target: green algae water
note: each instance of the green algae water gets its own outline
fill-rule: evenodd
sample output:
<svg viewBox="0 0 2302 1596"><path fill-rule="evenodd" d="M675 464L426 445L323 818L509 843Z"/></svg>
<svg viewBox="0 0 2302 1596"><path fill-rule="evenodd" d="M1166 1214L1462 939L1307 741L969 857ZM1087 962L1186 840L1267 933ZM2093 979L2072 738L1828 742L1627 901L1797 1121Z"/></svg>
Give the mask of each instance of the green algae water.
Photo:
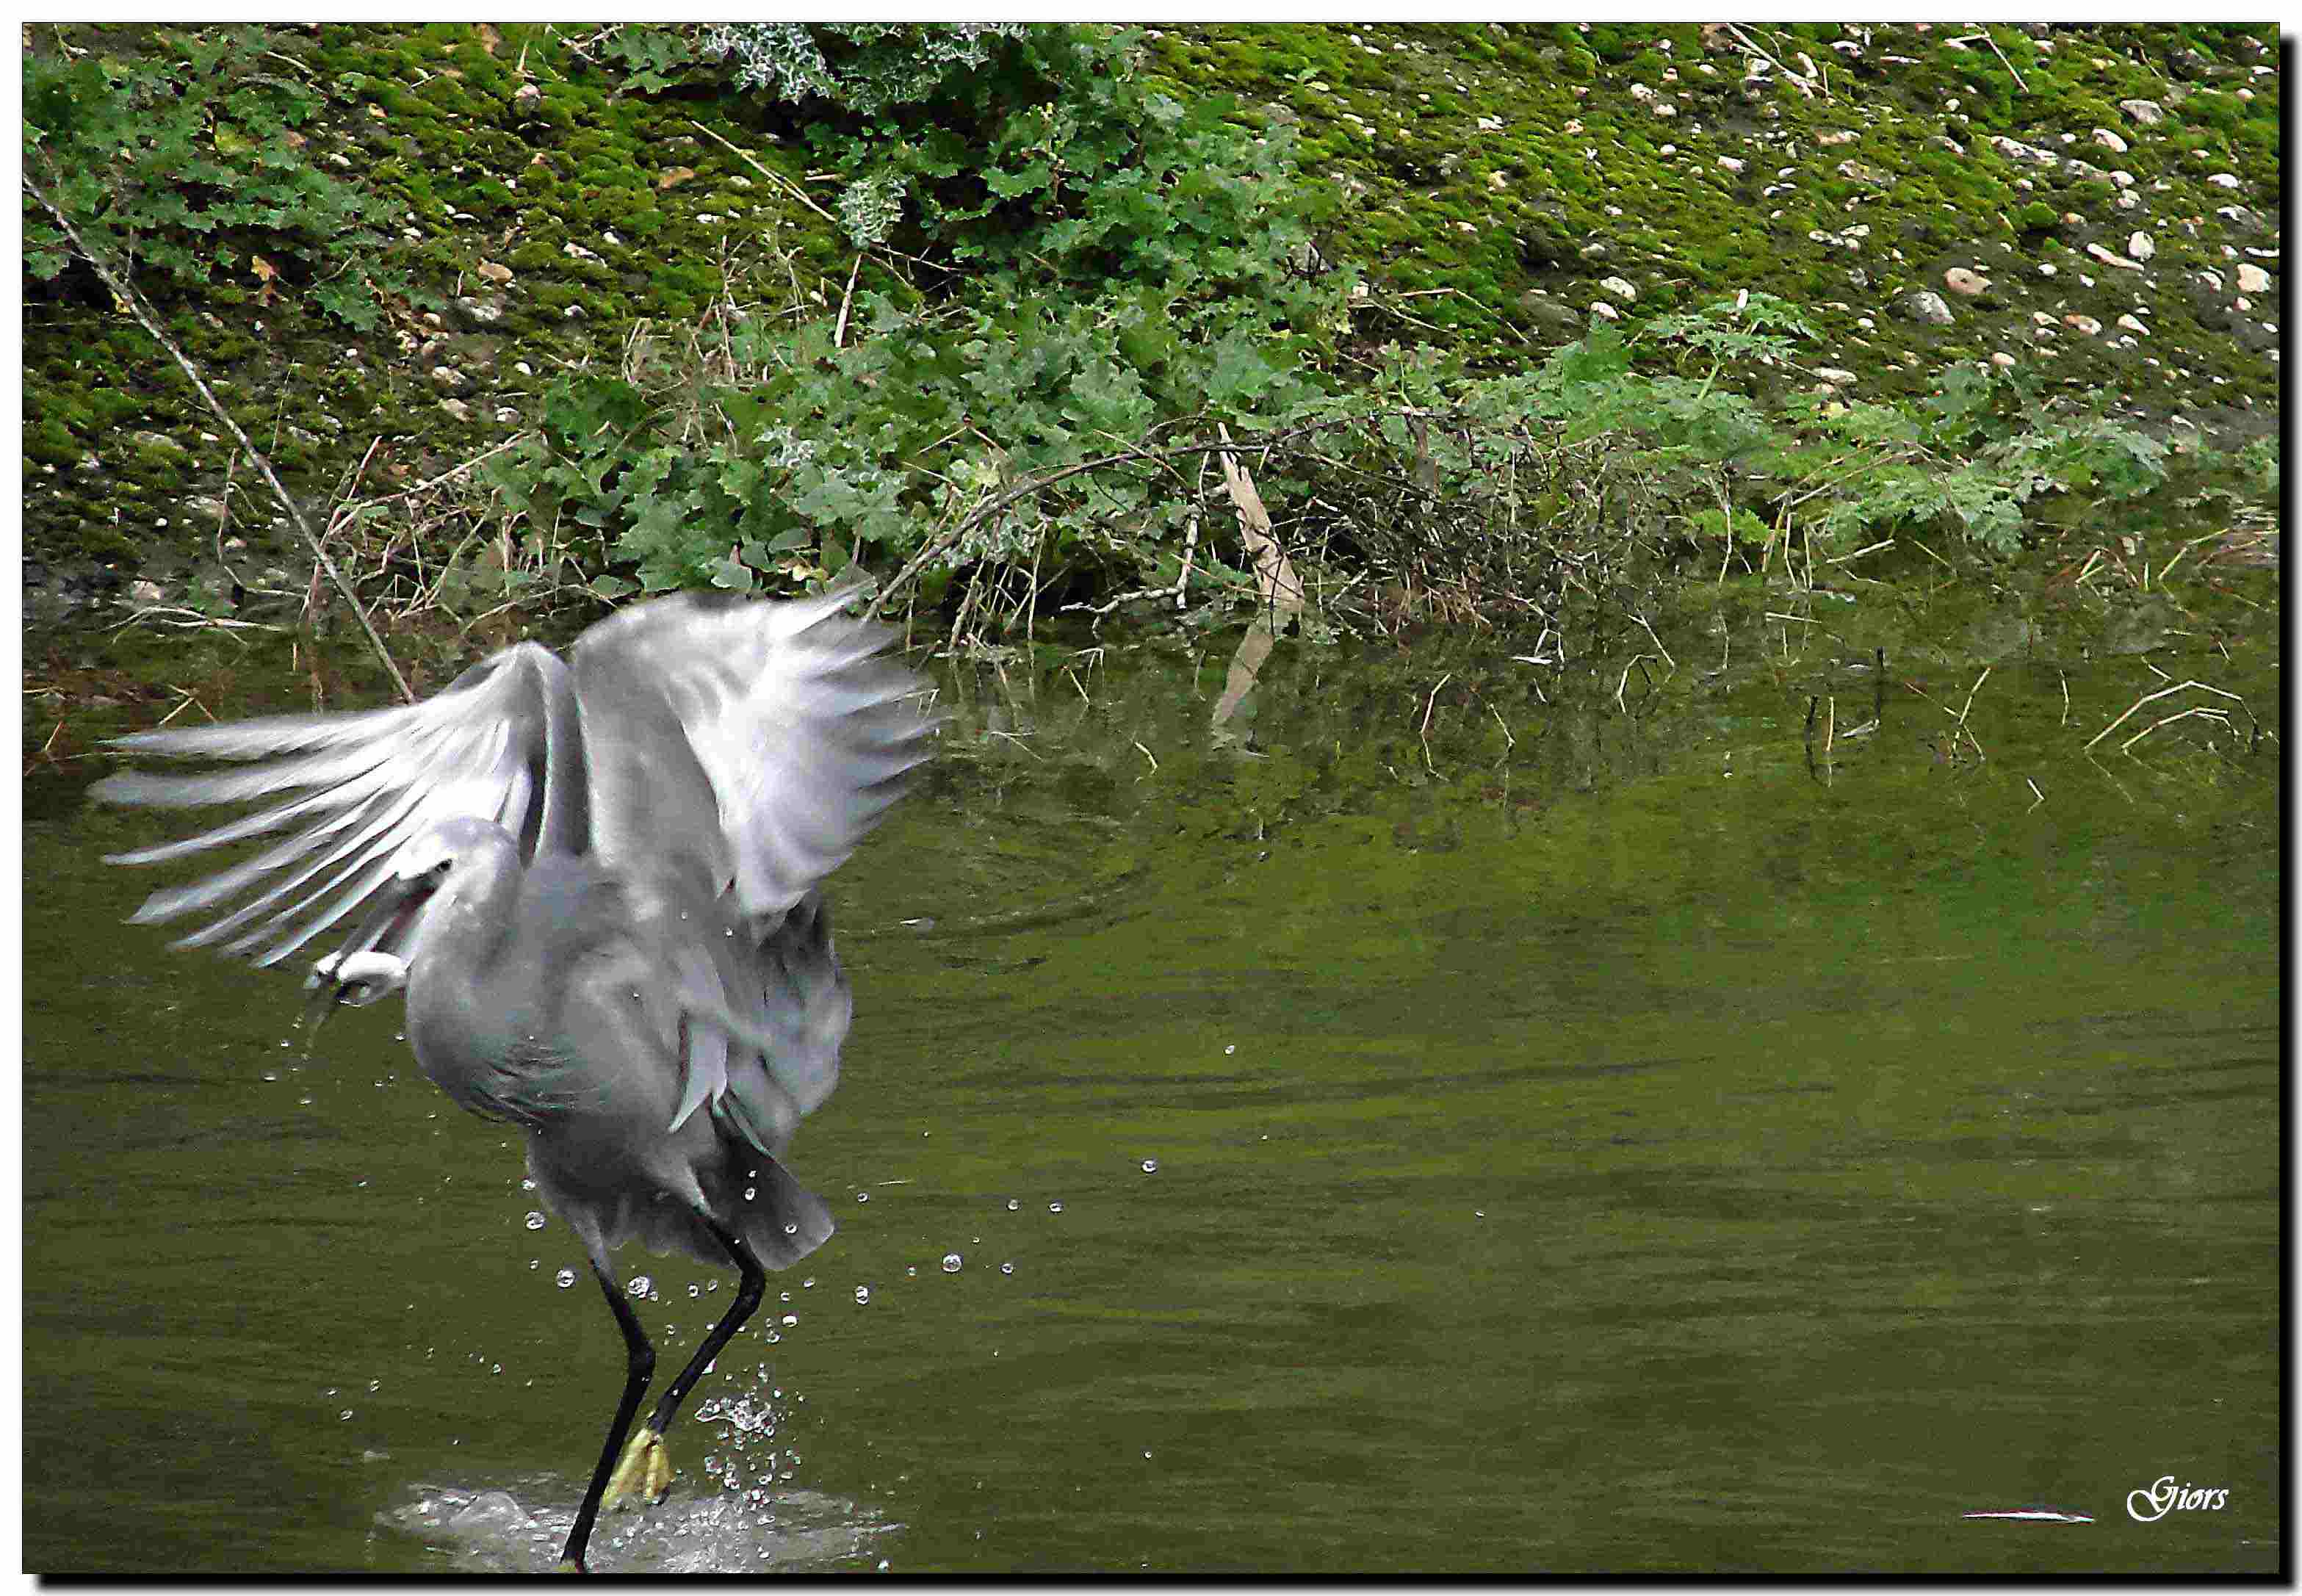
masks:
<svg viewBox="0 0 2302 1596"><path fill-rule="evenodd" d="M799 1132L792 1166L833 1203L840 1233L771 1290L669 1439L682 1479L660 1508L602 1523L601 1571L2267 1572L2281 1568L2279 768L2276 665L2046 648L1823 648L1758 621L1735 634L1666 636L1671 661L1528 664L1531 639L1317 650L1282 641L1247 700L1223 703L1225 654L1110 649L947 676L952 752L832 885L859 1010L838 1093ZM122 920L160 877L98 863L164 823L81 802L97 765L25 782L24 1562L32 1570L122 1575L548 1568L574 1508L620 1382L621 1348L570 1237L523 1187L518 1147L423 1083L388 1004L339 1018L304 1057L295 978L181 953ZM702 1335L734 1282L627 1249L666 1368ZM2246 704L2122 743L2168 706L2081 745L2160 679L2208 678Z"/></svg>

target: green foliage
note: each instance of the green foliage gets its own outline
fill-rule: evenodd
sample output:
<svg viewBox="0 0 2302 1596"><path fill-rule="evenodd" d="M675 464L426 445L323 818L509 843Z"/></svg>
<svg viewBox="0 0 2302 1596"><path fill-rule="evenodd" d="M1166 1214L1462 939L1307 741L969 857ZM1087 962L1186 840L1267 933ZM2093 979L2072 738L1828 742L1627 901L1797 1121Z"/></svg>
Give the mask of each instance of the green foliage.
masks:
<svg viewBox="0 0 2302 1596"><path fill-rule="evenodd" d="M744 323L729 341L737 380L688 378L650 391L594 373L563 378L533 448L504 458L500 478L535 522L590 528L604 558L633 563L644 587L798 578L915 550L928 530L1027 475L1055 474L1184 424L1266 425L1322 393L1316 364L1340 324L1348 277L1291 272L1307 237L1290 137L1255 138L1227 122L1222 104L1186 106L1147 90L1134 73L1135 35L1097 27L972 29L769 27L715 32L705 46L736 55L744 79L777 96L815 95L849 111L807 125L820 156L850 178L840 220L859 248L891 242L902 255L867 261L845 314ZM952 567L987 561L1108 569L1131 581L1172 566L1192 483L1173 476L1096 477L1030 496L950 551ZM909 278L920 260L946 265L923 290Z"/></svg>
<svg viewBox="0 0 2302 1596"><path fill-rule="evenodd" d="M365 330L377 324L376 290L397 283L379 265L384 206L316 167L301 152L296 130L322 111L327 96L283 67L268 34L255 27L221 27L187 31L115 26L88 31L96 48L80 50L46 38L24 53L24 168L79 230L87 245L125 273L212 295L246 282L297 289L345 323ZM37 281L55 279L71 262L70 243L29 194L24 199L25 270Z"/></svg>
<svg viewBox="0 0 2302 1596"><path fill-rule="evenodd" d="M804 23L744 23L716 26L707 30L700 48L707 56L735 59L736 85L789 101L818 97L867 116L933 98L949 80L983 67L999 40L1021 38L1026 31L1024 24Z"/></svg>

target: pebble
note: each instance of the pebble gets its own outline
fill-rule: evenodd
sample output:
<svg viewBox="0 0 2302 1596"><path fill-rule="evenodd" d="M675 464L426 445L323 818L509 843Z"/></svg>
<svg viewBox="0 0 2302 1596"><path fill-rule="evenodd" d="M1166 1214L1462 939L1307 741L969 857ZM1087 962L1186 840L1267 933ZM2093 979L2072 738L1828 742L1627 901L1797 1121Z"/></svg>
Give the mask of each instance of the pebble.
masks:
<svg viewBox="0 0 2302 1596"><path fill-rule="evenodd" d="M1602 280L1599 286L1607 292L1626 303L1635 301L1637 295L1637 289L1626 280L1619 276L1610 276Z"/></svg>
<svg viewBox="0 0 2302 1596"><path fill-rule="evenodd" d="M2153 257L2156 251L2155 241L2148 232L2138 231L2131 234L2128 241L2128 255L2137 261L2147 261Z"/></svg>
<svg viewBox="0 0 2302 1596"><path fill-rule="evenodd" d="M2073 313L2063 317L2064 324L2089 337L2097 336L2101 333L2102 325L2096 319L2084 314Z"/></svg>
<svg viewBox="0 0 2302 1596"><path fill-rule="evenodd" d="M2269 274L2263 269L2249 263L2240 263L2236 269L2237 284L2241 292L2256 293L2268 291L2272 285Z"/></svg>
<svg viewBox="0 0 2302 1596"><path fill-rule="evenodd" d="M2118 154L2127 153L2129 146L2126 140L2112 130L2103 128L2095 128L2092 136L2096 143Z"/></svg>
<svg viewBox="0 0 2302 1596"><path fill-rule="evenodd" d="M1728 155L1721 155L1716 158L1718 166L1732 173L1740 173L1744 170L1745 164L1742 160Z"/></svg>
<svg viewBox="0 0 2302 1596"><path fill-rule="evenodd" d="M1603 300L1599 300L1592 303L1590 308L1592 315L1600 319L1610 321L1617 321L1620 319L1620 312L1611 304Z"/></svg>
<svg viewBox="0 0 2302 1596"><path fill-rule="evenodd" d="M2155 126L2164 119L2163 109L2155 101L2138 98L2130 98L2119 101L2119 108L2130 120L2141 126Z"/></svg>
<svg viewBox="0 0 2302 1596"><path fill-rule="evenodd" d="M2143 268L2135 261L2120 256L2098 243L2089 242L2084 248L2088 255L2105 265L2130 271L2140 272Z"/></svg>
<svg viewBox="0 0 2302 1596"><path fill-rule="evenodd" d="M2010 354L2003 351L1993 352L1990 357L1991 363L2002 368L2011 368L2016 365L2016 358Z"/></svg>
<svg viewBox="0 0 2302 1596"><path fill-rule="evenodd" d="M2228 189L2235 189L2240 186L2239 179L2234 173L2221 172L2209 175L2206 180L2210 184Z"/></svg>
<svg viewBox="0 0 2302 1596"><path fill-rule="evenodd" d="M1990 280L1965 267L1951 267L1944 273L1944 283L1953 291L1968 297L1976 297L1984 293L1991 287Z"/></svg>
<svg viewBox="0 0 2302 1596"><path fill-rule="evenodd" d="M1920 322L1937 325L1951 325L1955 319L1946 302L1939 295L1929 290L1918 290L1904 293L1897 302L1905 314Z"/></svg>
<svg viewBox="0 0 2302 1596"><path fill-rule="evenodd" d="M2139 334L2147 334L2149 330L2148 326L2131 314L2124 314L2118 318L2117 325L2128 331Z"/></svg>

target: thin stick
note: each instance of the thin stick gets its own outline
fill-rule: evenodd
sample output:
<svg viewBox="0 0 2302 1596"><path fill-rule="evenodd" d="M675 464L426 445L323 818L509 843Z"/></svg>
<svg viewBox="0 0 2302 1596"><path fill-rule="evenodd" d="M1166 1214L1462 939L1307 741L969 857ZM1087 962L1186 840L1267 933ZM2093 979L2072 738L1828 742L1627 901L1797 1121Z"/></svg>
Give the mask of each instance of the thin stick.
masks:
<svg viewBox="0 0 2302 1596"><path fill-rule="evenodd" d="M1986 667L1970 690L1963 705L1956 718L1962 728L1965 726L1975 695L1995 667Z"/></svg>
<svg viewBox="0 0 2302 1596"><path fill-rule="evenodd" d="M1658 651L1665 663L1675 672L1676 663L1660 642L1651 625L1642 616L1634 611L1630 611L1631 617L1642 626L1655 643Z"/></svg>
<svg viewBox="0 0 2302 1596"><path fill-rule="evenodd" d="M834 348L844 348L844 340L854 290L863 255L859 251L851 268L836 320L834 337Z"/></svg>
<svg viewBox="0 0 2302 1596"><path fill-rule="evenodd" d="M2026 815L2046 802L2046 796L2032 779L2026 777L2025 781L2036 796L2034 802L2026 811Z"/></svg>
<svg viewBox="0 0 2302 1596"><path fill-rule="evenodd" d="M1435 767L1431 759L1428 743L1428 732L1437 694L1451 678L1451 670L1441 678L1430 693L1422 719L1419 735L1427 768L1436 774Z"/></svg>
<svg viewBox="0 0 2302 1596"><path fill-rule="evenodd" d="M1151 772L1155 774L1159 768L1158 762L1148 749L1139 740L1134 742L1134 745L1143 753L1151 767Z"/></svg>
<svg viewBox="0 0 2302 1596"><path fill-rule="evenodd" d="M726 147L769 179L789 191L802 203L825 220L838 225L838 219L811 197L796 183L769 167L710 128L691 118L691 125Z"/></svg>
<svg viewBox="0 0 2302 1596"><path fill-rule="evenodd" d="M2083 748L2082 752L2089 751L2147 704L2189 687L2197 687L2244 704L2240 696L2193 679L2172 685L2139 698L2115 719L2096 735Z"/></svg>
<svg viewBox="0 0 2302 1596"><path fill-rule="evenodd" d="M165 332L138 291L91 250L71 221L27 172L21 174L21 184L50 215L118 299L172 357L273 490L311 548L319 567L324 570L351 608L404 701L414 702L414 695L357 595L327 555L295 501L280 483L270 464L218 399L183 351Z"/></svg>

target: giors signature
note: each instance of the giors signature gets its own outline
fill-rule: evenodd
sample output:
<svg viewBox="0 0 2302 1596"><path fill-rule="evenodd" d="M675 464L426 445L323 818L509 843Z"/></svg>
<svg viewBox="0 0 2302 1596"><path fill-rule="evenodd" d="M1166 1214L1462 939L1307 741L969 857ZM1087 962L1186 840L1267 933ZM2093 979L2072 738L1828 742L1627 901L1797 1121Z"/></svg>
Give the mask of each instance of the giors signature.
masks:
<svg viewBox="0 0 2302 1596"><path fill-rule="evenodd" d="M2126 1508L2130 1516L2138 1522L2155 1522L2172 1510L2219 1510L2225 1507L2230 1491L2225 1488L2196 1488L2186 1483L2178 1486L2172 1474L2160 1477L2153 1485L2129 1492Z"/></svg>

